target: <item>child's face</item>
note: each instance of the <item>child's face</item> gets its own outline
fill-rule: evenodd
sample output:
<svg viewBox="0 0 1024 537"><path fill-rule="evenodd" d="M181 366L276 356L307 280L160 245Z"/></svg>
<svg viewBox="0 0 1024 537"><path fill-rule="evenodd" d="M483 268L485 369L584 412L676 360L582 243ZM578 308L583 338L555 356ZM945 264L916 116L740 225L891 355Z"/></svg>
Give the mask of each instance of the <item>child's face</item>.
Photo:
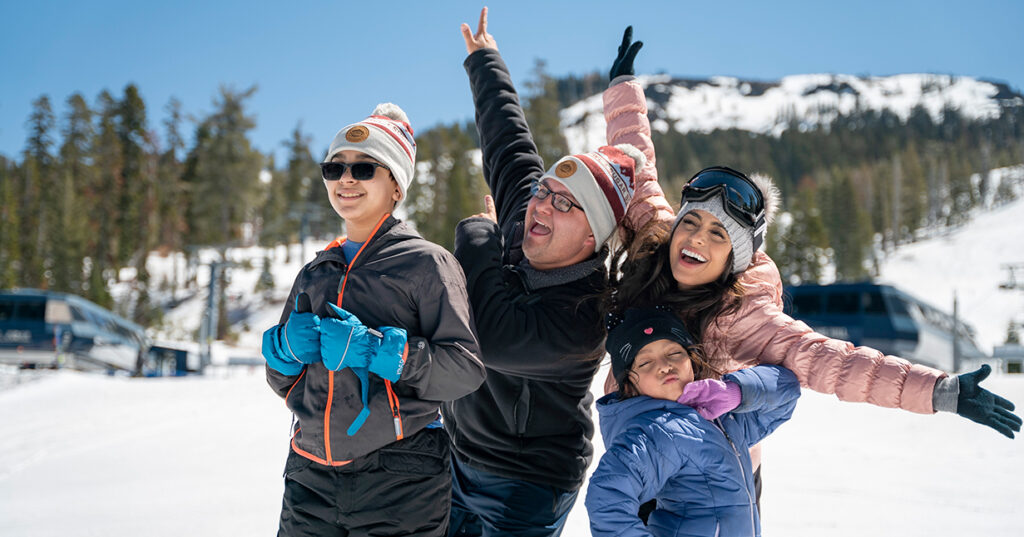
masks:
<svg viewBox="0 0 1024 537"><path fill-rule="evenodd" d="M377 167L373 178L366 180L354 180L349 169L336 181L324 181L331 205L339 216L346 221L348 227L366 225L373 227L383 215L392 211L395 203L401 196L397 183L386 168ZM338 153L332 157L330 161L351 164L359 162L380 162L358 151L346 150Z"/></svg>
<svg viewBox="0 0 1024 537"><path fill-rule="evenodd" d="M654 398L676 401L682 394L684 386L695 379L691 361L688 353L680 344L672 340L662 339L647 344L636 355L631 371L635 377L635 385L641 394Z"/></svg>

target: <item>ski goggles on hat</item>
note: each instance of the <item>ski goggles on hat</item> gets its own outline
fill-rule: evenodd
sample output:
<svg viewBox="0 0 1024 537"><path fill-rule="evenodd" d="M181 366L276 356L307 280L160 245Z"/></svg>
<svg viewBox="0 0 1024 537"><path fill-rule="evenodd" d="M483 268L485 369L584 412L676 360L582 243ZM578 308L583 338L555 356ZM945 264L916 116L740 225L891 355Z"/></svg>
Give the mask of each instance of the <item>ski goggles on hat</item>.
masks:
<svg viewBox="0 0 1024 537"><path fill-rule="evenodd" d="M332 162L325 162L320 164L323 179L327 181L335 181L340 179L344 174L346 170L350 170L352 178L356 180L369 180L374 177L377 168L389 169L382 164L371 162L358 162L354 163Z"/></svg>
<svg viewBox="0 0 1024 537"><path fill-rule="evenodd" d="M763 196L759 188L742 173L726 167L709 167L697 173L683 188L681 196L683 201L705 201L717 195L723 198L725 211L738 222L752 228L760 227L765 217L765 206Z"/></svg>

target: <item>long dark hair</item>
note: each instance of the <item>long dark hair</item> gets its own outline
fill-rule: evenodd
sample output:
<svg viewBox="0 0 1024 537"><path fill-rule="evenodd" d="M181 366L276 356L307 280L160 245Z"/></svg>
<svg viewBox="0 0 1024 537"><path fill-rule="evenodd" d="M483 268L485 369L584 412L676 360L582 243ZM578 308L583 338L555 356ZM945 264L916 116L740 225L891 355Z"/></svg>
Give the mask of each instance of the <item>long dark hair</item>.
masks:
<svg viewBox="0 0 1024 537"><path fill-rule="evenodd" d="M604 311L620 312L629 307L646 307L661 306L670 308L683 322L689 332L699 342L703 342L709 326L721 316L734 312L739 307L743 292L737 281L737 276L729 268L733 266L733 253L727 261L723 273L714 281L690 289L680 289L672 274L670 257L671 222L652 222L633 237L631 242L623 248L624 257L618 271L612 271L610 290L604 297ZM709 361L715 361L715 356L708 356Z"/></svg>

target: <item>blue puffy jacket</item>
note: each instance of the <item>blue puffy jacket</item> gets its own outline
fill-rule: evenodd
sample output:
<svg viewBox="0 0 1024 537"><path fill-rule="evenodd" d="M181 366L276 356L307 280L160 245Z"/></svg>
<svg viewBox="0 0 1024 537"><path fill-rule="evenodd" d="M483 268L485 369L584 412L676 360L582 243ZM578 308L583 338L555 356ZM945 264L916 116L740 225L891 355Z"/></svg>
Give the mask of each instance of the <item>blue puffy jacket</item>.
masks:
<svg viewBox="0 0 1024 537"><path fill-rule="evenodd" d="M762 439L790 417L800 394L799 383L793 373L779 366L762 365L725 375L724 380L735 382L741 387L742 401L738 408L711 422L701 417L693 408L671 401L639 396L620 401L614 392L597 401L601 430L607 449L590 481L585 502L594 536L759 536L760 527L755 505L753 479L748 448ZM657 499L657 507L645 527L637 515L639 506L652 499Z"/></svg>

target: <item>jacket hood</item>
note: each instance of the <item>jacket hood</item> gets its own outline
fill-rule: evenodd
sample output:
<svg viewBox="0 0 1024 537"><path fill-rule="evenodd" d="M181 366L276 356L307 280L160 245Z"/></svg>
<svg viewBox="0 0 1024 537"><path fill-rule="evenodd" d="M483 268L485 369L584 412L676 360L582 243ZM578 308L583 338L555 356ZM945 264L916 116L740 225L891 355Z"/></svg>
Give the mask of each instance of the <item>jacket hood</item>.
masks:
<svg viewBox="0 0 1024 537"><path fill-rule="evenodd" d="M613 392L602 397L595 403L600 419L600 427L602 435L606 444L610 443L615 437L625 431L632 424L635 417L650 412L663 413L667 412L679 415L689 415L698 416L695 410L690 407L677 402L661 399L656 399L646 396L636 396L620 401L618 392Z"/></svg>
<svg viewBox="0 0 1024 537"><path fill-rule="evenodd" d="M761 192L764 200L766 224L770 226L773 223L778 212L781 200L781 194L772 177L762 173L752 173L748 177L758 188Z"/></svg>

